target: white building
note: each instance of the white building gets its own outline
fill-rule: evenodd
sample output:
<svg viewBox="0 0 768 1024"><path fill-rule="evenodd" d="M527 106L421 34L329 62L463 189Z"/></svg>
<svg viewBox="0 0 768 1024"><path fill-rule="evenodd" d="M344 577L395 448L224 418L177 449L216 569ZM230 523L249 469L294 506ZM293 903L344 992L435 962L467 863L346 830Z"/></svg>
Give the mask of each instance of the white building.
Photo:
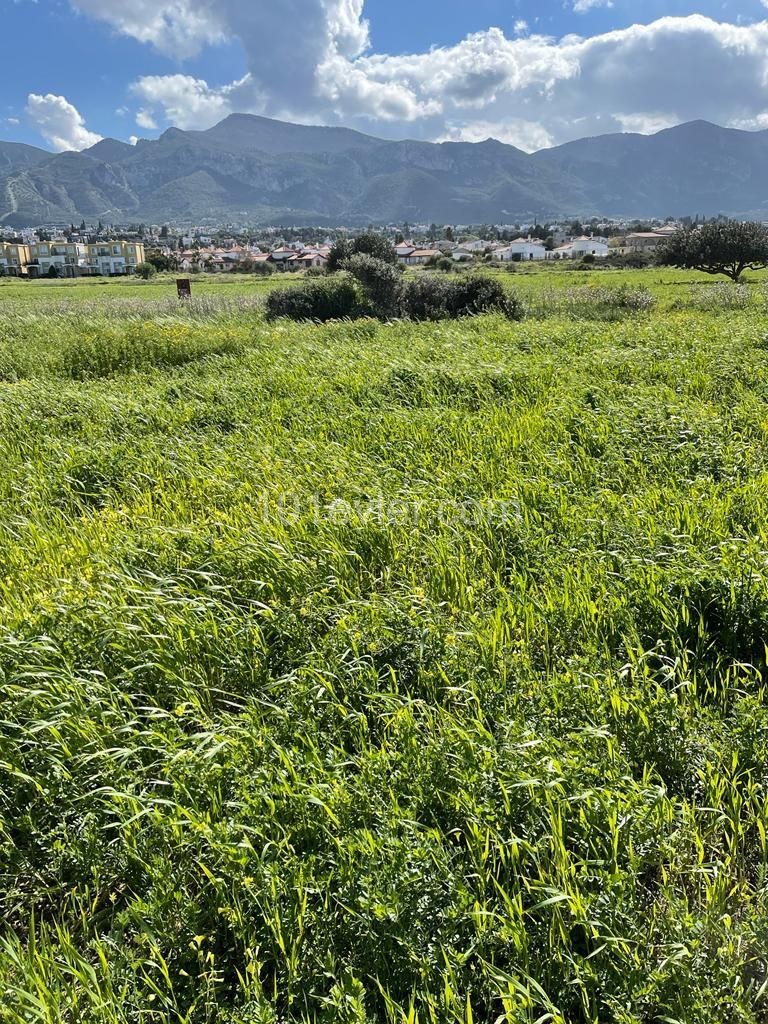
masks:
<svg viewBox="0 0 768 1024"><path fill-rule="evenodd" d="M609 247L607 239L600 237L595 237L584 236L574 239L571 243L571 252L572 258L582 258L586 255L592 255L596 257L605 257L609 255Z"/></svg>
<svg viewBox="0 0 768 1024"><path fill-rule="evenodd" d="M528 239L518 238L511 242L507 247L495 252L495 258L504 261L524 262L547 259L548 253L543 242L535 239Z"/></svg>
<svg viewBox="0 0 768 1024"><path fill-rule="evenodd" d="M492 243L488 241L480 240L474 240L463 243L460 243L463 250L470 253L476 254L484 252L486 249L491 247Z"/></svg>

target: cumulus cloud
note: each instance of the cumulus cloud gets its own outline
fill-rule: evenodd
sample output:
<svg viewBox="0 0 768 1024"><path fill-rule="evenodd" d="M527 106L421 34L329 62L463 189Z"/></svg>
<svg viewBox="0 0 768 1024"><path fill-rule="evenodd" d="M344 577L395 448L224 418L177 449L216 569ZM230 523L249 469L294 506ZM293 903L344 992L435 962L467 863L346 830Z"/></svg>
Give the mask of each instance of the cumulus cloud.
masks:
<svg viewBox="0 0 768 1024"><path fill-rule="evenodd" d="M55 151L83 150L99 142L102 136L88 130L81 114L65 97L49 93L45 95L30 93L27 102L26 111L29 119Z"/></svg>
<svg viewBox="0 0 768 1024"><path fill-rule="evenodd" d="M169 122L182 129L195 129L209 127L237 108L237 93L251 93L249 78L218 89L211 88L204 80L181 74L160 76L145 76L132 85L132 92L153 110L160 108ZM156 121L145 108L136 118L140 127L156 127ZM152 120L152 125L139 123L140 115Z"/></svg>
<svg viewBox="0 0 768 1024"><path fill-rule="evenodd" d="M217 84L183 74L143 77L132 87L147 116L186 128L205 128L235 110L307 122L342 123L389 137L473 139L486 132L528 149L591 134L627 130L651 131L685 120L704 118L723 124L761 124L768 108L768 22L732 25L699 15L668 17L587 38L572 35L559 39L525 32L520 24L511 39L497 27L471 34L452 46L434 47L427 52L393 55L372 52L361 0L134 0L130 7L121 0L69 0L77 9L108 22L117 30L180 60L224 39L239 39L246 54L248 73L237 81ZM573 0L574 10L607 5L606 0Z"/></svg>

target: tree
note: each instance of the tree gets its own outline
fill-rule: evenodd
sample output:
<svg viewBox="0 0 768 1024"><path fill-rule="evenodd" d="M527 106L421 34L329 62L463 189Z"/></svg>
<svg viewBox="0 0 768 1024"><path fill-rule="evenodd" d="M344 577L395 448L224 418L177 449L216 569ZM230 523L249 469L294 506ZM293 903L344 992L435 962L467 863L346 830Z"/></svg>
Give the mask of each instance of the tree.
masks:
<svg viewBox="0 0 768 1024"><path fill-rule="evenodd" d="M768 266L768 228L755 222L737 223L711 222L696 230L683 229L672 235L659 254L659 263L686 269L696 269L713 275L723 274L735 282L739 281L744 271L748 269L756 270Z"/></svg>
<svg viewBox="0 0 768 1024"><path fill-rule="evenodd" d="M352 254L368 255L383 262L393 264L397 262L397 256L392 245L387 238L374 232L367 232L356 237L352 243Z"/></svg>
<svg viewBox="0 0 768 1024"><path fill-rule="evenodd" d="M396 264L397 256L391 243L383 236L374 232L367 232L352 239L339 238L331 248L328 259L327 268L329 272L334 272L342 268L346 262L356 255L368 255L389 264Z"/></svg>
<svg viewBox="0 0 768 1024"><path fill-rule="evenodd" d="M148 252L146 256L146 262L154 267L158 272L166 272L173 269L173 261L169 256L156 249Z"/></svg>
<svg viewBox="0 0 768 1024"><path fill-rule="evenodd" d="M147 281L156 274L156 267L151 263L145 262L137 265L136 270L136 275Z"/></svg>
<svg viewBox="0 0 768 1024"><path fill-rule="evenodd" d="M345 238L340 238L335 241L330 250L327 262L327 268L329 272L334 272L339 270L344 262L345 262L353 255L352 240Z"/></svg>

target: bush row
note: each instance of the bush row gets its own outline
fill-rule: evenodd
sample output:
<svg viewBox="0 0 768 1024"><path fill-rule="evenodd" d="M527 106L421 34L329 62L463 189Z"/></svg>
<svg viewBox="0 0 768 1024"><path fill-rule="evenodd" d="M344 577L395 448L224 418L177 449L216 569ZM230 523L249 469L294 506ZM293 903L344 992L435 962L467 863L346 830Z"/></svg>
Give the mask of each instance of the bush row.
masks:
<svg viewBox="0 0 768 1024"><path fill-rule="evenodd" d="M405 279L398 268L366 254L356 254L344 262L344 272L312 281L301 287L271 291L266 301L267 319L285 318L325 322L334 319L352 319L360 317L373 317L384 320L401 318L424 321L451 319L488 312L500 312L512 319L521 319L523 314L521 302L507 294L501 282L479 274L470 274L451 280L433 275L425 275L417 279Z"/></svg>

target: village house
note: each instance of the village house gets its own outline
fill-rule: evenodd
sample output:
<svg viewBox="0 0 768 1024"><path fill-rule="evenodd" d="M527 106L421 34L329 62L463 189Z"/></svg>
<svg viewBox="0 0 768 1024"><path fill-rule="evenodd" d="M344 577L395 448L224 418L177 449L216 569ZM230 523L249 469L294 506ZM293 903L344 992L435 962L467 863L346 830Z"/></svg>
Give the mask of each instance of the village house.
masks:
<svg viewBox="0 0 768 1024"><path fill-rule="evenodd" d="M275 249L269 254L270 260L274 263L281 269L285 269L287 261L292 259L296 254L296 249L284 247Z"/></svg>
<svg viewBox="0 0 768 1024"><path fill-rule="evenodd" d="M491 246L490 242L482 240L474 240L461 243L461 248L465 251L472 254L477 254L482 253Z"/></svg>
<svg viewBox="0 0 768 1024"><path fill-rule="evenodd" d="M631 253L652 253L658 251L669 239L672 231L654 231L650 232L636 232L626 235L625 244L618 249L624 254Z"/></svg>
<svg viewBox="0 0 768 1024"><path fill-rule="evenodd" d="M609 256L609 247L608 240L604 238L586 236L582 236L574 239L570 244L572 258L582 258L586 255L591 255L600 258Z"/></svg>
<svg viewBox="0 0 768 1024"><path fill-rule="evenodd" d="M495 258L504 262L524 262L536 260L545 260L549 256L543 242L535 239L518 238L514 240L505 247L499 250L494 254Z"/></svg>
<svg viewBox="0 0 768 1024"><path fill-rule="evenodd" d="M422 265L443 255L440 250L431 248L420 249L415 247L411 252L404 256L399 256L399 261L405 265L409 266L416 265Z"/></svg>
<svg viewBox="0 0 768 1024"><path fill-rule="evenodd" d="M327 254L314 250L309 250L299 253L295 253L284 262L285 268L291 271L314 268L324 268L327 266L328 258Z"/></svg>
<svg viewBox="0 0 768 1024"><path fill-rule="evenodd" d="M394 249L399 262L406 263L408 258L416 250L416 246L411 242L406 242L395 245Z"/></svg>

